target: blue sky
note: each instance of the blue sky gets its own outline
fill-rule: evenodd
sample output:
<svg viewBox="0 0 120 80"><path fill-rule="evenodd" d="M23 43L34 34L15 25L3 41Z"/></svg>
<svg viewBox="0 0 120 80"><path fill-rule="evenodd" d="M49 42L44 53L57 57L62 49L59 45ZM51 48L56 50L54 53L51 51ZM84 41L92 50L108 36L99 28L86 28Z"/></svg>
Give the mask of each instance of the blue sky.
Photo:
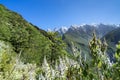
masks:
<svg viewBox="0 0 120 80"><path fill-rule="evenodd" d="M4 5L8 8L16 12L17 12L23 16L26 20L43 29L46 30L49 28L49 29L53 29L57 27L66 26L75 25L73 24L79 25L85 23L89 24L94 23L98 23L115 24L119 24L120 22L120 0L0 0L0 3Z"/></svg>

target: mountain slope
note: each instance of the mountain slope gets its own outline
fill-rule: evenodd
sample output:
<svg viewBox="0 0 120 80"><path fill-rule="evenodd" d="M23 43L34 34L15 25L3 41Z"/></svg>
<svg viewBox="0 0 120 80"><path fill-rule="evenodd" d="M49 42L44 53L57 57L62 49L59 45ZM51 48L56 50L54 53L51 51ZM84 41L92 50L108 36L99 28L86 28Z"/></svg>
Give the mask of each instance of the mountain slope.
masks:
<svg viewBox="0 0 120 80"><path fill-rule="evenodd" d="M105 38L109 46L108 49L108 53L111 58L113 58L113 53L115 53L116 49L116 43L117 45L120 40L120 28L118 28L116 29L111 31L104 36L103 37L102 39Z"/></svg>
<svg viewBox="0 0 120 80"><path fill-rule="evenodd" d="M68 29L63 35L63 40L67 43L68 47L67 49L69 53L73 53L72 48L72 41L74 43L77 49L82 51L83 54L87 54L89 57L89 52L88 43L89 41L92 37L93 32L95 32L98 38L101 38L109 32L117 28L119 26L115 25L111 25L99 24L93 25L83 24L85 25L76 26L72 26L69 28Z"/></svg>
<svg viewBox="0 0 120 80"><path fill-rule="evenodd" d="M20 53L21 54L21 58L25 61L23 62L34 62L38 64L40 64L40 63L44 57L45 55L49 60L49 61L53 59L58 59L58 55L61 56L65 53L66 53L63 46L61 48L60 43L62 44L63 43L58 41L61 39L59 37L58 39L54 33L49 33L45 31L40 29L33 25L29 23L25 20L22 17L22 16L14 12L9 10L5 7L2 5L0 5L0 40L2 40L6 42L8 42L15 48L13 48L16 53ZM49 55L54 54L54 56L57 56L55 57ZM56 42L54 41L55 39L56 41ZM58 43L59 42L59 45ZM55 48L56 47L58 48Z"/></svg>

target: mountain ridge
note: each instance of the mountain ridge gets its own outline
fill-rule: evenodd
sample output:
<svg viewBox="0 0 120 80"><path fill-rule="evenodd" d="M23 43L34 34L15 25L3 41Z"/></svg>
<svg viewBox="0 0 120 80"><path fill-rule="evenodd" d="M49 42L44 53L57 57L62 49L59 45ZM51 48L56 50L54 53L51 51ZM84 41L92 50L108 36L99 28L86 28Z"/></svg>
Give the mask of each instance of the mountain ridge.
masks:
<svg viewBox="0 0 120 80"><path fill-rule="evenodd" d="M67 33L66 32L70 29L79 29L79 28L83 29L84 33L86 31L85 27L87 26L91 26L95 28L100 28L101 26L102 25L110 27L116 27L114 28L120 27L120 24L108 24L100 23L98 24L88 24L74 25L69 26L71 27L66 27L64 26L60 28L56 28L52 31L59 32L61 34Z"/></svg>

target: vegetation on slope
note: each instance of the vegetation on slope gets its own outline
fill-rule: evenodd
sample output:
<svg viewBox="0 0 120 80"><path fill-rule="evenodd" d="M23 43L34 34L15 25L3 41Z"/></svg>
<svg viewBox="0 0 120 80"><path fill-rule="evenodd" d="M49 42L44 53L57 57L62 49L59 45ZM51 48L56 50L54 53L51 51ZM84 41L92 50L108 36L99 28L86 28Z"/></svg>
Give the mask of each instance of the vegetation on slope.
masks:
<svg viewBox="0 0 120 80"><path fill-rule="evenodd" d="M74 48L75 50L74 55L75 59L74 60L65 56L63 58L59 57L59 63L57 62L53 65L49 63L48 62L45 56L44 59L44 60L41 66L36 66L36 64L28 64L30 63L25 64L23 61L22 63L18 55L12 56L9 55L13 55L12 52L8 51L10 50L12 51L11 47L7 47L8 45L9 44L5 44L2 40L0 43L0 55L1 53L0 58L0 79L3 80L40 80L119 80L120 78L120 43L116 46L117 48L116 52L114 56L116 61L114 62L116 63L111 63L106 53L107 46L105 40L103 43L98 39L97 39L95 35L94 35L92 40L89 43L92 59L89 63L87 62L88 58L85 57L87 56L82 57L80 52L76 50L75 46Z"/></svg>
<svg viewBox="0 0 120 80"><path fill-rule="evenodd" d="M0 40L2 40L6 42L9 42L13 47L15 52L19 54L20 53L21 53L21 57L22 59L25 63L28 62L34 62L38 64L41 64L41 62L46 54L48 60L57 59L58 59L58 56L62 56L66 54L66 51L64 49L65 47L63 46L64 44L61 40L55 33L49 32L49 33L44 31L37 28L31 24L29 23L25 20L18 14L14 12L9 10L2 5L0 5ZM55 56L54 58L50 56L51 54Z"/></svg>

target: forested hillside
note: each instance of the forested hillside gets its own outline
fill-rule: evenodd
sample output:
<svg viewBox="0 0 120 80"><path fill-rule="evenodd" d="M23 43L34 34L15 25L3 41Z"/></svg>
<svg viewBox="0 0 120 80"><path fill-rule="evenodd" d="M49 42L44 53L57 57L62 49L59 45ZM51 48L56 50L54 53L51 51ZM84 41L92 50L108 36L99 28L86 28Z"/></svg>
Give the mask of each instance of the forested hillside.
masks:
<svg viewBox="0 0 120 80"><path fill-rule="evenodd" d="M64 44L61 40L60 37L58 37L56 33L51 32L47 32L43 30L39 29L28 22L22 18L22 16L14 12L9 10L2 5L0 5L0 40L10 43L13 47L13 49L17 54L21 54L21 58L22 58L24 62L36 62L34 63L40 64L43 59L44 56L47 56L48 59L52 61L52 59L57 59L58 57L66 54L66 51L64 49ZM50 56L51 54L55 56L56 57L51 56L53 57Z"/></svg>

